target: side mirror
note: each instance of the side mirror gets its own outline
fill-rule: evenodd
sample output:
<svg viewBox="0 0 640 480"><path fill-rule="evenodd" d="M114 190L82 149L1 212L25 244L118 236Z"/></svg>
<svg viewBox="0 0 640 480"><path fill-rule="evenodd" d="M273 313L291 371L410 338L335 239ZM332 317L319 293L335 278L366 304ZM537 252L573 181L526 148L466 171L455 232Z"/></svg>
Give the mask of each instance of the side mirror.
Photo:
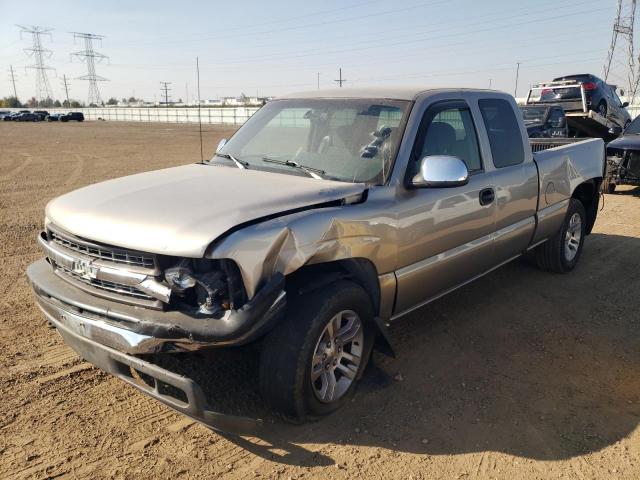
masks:
<svg viewBox="0 0 640 480"><path fill-rule="evenodd" d="M608 132L610 135L614 135L616 136L620 135L623 131L622 127L618 126L614 126L610 128Z"/></svg>
<svg viewBox="0 0 640 480"><path fill-rule="evenodd" d="M621 107L625 108L629 106L629 102L626 102L626 101L622 103Z"/></svg>
<svg viewBox="0 0 640 480"><path fill-rule="evenodd" d="M219 142L216 149L216 153L217 153L223 148L227 141L228 140L224 138L219 141Z"/></svg>
<svg viewBox="0 0 640 480"><path fill-rule="evenodd" d="M425 156L420 162L419 172L414 176L411 182L412 186L418 188L433 188L462 186L468 184L468 170L464 162L457 157L444 155L434 155L432 156Z"/></svg>

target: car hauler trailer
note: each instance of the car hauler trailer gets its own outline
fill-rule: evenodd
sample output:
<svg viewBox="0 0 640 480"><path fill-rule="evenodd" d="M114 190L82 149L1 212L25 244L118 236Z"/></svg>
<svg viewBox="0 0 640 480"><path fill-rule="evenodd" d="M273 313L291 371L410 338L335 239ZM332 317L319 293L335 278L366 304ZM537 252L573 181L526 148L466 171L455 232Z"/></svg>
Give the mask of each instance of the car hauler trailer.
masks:
<svg viewBox="0 0 640 480"><path fill-rule="evenodd" d="M588 103L584 84L570 80L565 81L559 81L545 82L533 85L529 91L524 104L528 105L551 104L559 104L564 108L570 136L575 137L595 137L607 140L615 138L622 130L622 126L593 110L593 106Z"/></svg>

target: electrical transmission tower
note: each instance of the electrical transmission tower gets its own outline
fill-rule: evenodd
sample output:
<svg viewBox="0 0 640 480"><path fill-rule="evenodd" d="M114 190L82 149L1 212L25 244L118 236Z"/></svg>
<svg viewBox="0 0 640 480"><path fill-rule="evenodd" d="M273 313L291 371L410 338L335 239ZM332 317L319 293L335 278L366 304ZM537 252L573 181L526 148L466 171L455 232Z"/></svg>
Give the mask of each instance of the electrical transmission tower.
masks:
<svg viewBox="0 0 640 480"><path fill-rule="evenodd" d="M79 58L87 64L87 74L77 78L89 81L88 103L97 105L101 104L101 98L97 82L100 81L107 81L107 79L96 74L95 67L95 63L109 57L93 50L93 40L102 40L105 36L88 33L84 33L72 32L74 39L79 38L84 40L85 49L71 54Z"/></svg>
<svg viewBox="0 0 640 480"><path fill-rule="evenodd" d="M19 25L21 38L23 33L27 33L31 35L32 39L32 47L24 50L28 55L34 58L35 63L26 67L36 70L36 93L35 97L38 104L47 99L52 97L51 90L47 74L47 70L53 70L45 64L45 59L52 57L52 51L43 47L42 42L42 36L48 35L51 40L51 29L35 26L23 26Z"/></svg>
<svg viewBox="0 0 640 480"><path fill-rule="evenodd" d="M636 0L618 0L616 16L613 26L613 30L611 42L604 68L604 80L608 83L612 84L620 83L628 102L632 103L636 95L640 78L638 60L635 55L633 38L636 4Z"/></svg>
<svg viewBox="0 0 640 480"><path fill-rule="evenodd" d="M160 84L162 85L161 88L162 93L165 100L165 106L168 107L169 105L169 91L171 90L168 85L171 85L171 82L162 82L161 80Z"/></svg>
<svg viewBox="0 0 640 480"><path fill-rule="evenodd" d="M17 100L17 94L15 82L15 75L12 64L11 66L10 64L10 71L9 69L10 79L11 80L13 87L14 96Z"/></svg>
<svg viewBox="0 0 640 480"><path fill-rule="evenodd" d="M70 107L69 93L69 89L68 82L66 78L66 74L64 75L63 76L63 86L65 91L66 97L67 107Z"/></svg>
<svg viewBox="0 0 640 480"><path fill-rule="evenodd" d="M339 87L342 87L343 83L344 83L348 80L342 78L342 71L340 67L339 70L339 79L334 80L337 84L338 82Z"/></svg>

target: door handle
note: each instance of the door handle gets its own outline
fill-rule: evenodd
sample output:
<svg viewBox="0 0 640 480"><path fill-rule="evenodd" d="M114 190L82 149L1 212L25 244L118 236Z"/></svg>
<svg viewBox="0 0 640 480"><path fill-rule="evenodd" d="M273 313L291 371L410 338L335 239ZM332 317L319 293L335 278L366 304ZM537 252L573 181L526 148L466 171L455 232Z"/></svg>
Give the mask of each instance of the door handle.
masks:
<svg viewBox="0 0 640 480"><path fill-rule="evenodd" d="M482 189L479 193L479 199L480 205L484 206L487 205L491 204L495 199L495 192L493 188L484 188L486 189Z"/></svg>

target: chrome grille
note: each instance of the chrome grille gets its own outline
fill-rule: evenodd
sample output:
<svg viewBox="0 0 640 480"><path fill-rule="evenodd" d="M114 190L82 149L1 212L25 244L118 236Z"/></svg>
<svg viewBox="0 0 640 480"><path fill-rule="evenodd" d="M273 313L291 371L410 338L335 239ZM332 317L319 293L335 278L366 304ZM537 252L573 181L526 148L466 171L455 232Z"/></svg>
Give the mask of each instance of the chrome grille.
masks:
<svg viewBox="0 0 640 480"><path fill-rule="evenodd" d="M130 251L123 249L90 243L76 238L71 235L62 233L53 229L49 229L48 234L50 240L66 248L96 259L110 261L116 263L153 269L156 265L154 256L153 255Z"/></svg>
<svg viewBox="0 0 640 480"><path fill-rule="evenodd" d="M156 300L152 297L134 287L130 286L102 280L85 278L85 277L58 264L58 269L65 274L73 278L75 281L80 282L88 286L113 293L151 301L155 301Z"/></svg>
<svg viewBox="0 0 640 480"><path fill-rule="evenodd" d="M152 254L126 250L121 248L104 245L76 237L50 224L42 237L45 243L56 247L72 258L77 256L78 261L87 263L96 262L102 265L112 263L114 268L153 278L157 276L159 272L156 255ZM57 261L55 257L48 256L54 268L55 273L78 288L97 296L125 303L156 309L163 309L162 301L137 288L137 283L133 284L121 283L110 279L98 278L94 275L88 274L82 268L78 269L76 261L69 262Z"/></svg>

